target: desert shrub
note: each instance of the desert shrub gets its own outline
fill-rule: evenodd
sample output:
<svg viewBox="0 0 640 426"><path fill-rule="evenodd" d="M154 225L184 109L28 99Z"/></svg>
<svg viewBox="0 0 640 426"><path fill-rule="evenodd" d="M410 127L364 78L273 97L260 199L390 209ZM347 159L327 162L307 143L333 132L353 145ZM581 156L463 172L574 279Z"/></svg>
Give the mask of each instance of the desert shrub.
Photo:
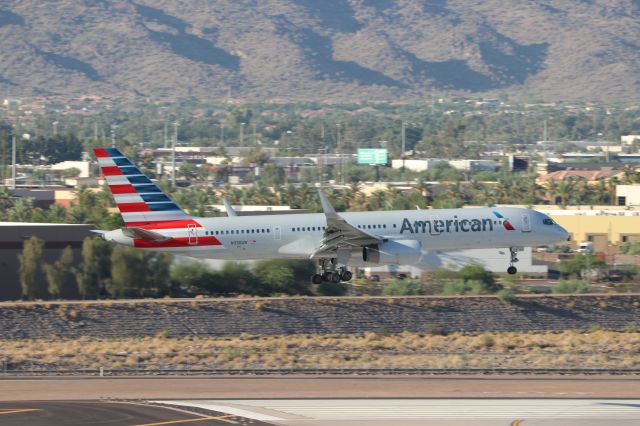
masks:
<svg viewBox="0 0 640 426"><path fill-rule="evenodd" d="M467 294L472 295L493 294L496 290L496 286L489 286L484 282L476 280L463 280L460 279L447 283L443 287L443 293L447 295L462 295ZM496 284L499 291L502 287Z"/></svg>
<svg viewBox="0 0 640 426"><path fill-rule="evenodd" d="M497 297L504 302L509 303L514 303L516 300L516 295L512 290L508 289L503 289L499 291L498 290Z"/></svg>
<svg viewBox="0 0 640 426"><path fill-rule="evenodd" d="M421 281L408 279L402 280L398 280L396 279L390 284L384 287L382 291L383 295L394 296L421 295L425 293L423 285Z"/></svg>
<svg viewBox="0 0 640 426"><path fill-rule="evenodd" d="M587 284L580 280L560 280L557 285L552 289L553 293L560 294L564 294L583 293L587 292L588 288Z"/></svg>

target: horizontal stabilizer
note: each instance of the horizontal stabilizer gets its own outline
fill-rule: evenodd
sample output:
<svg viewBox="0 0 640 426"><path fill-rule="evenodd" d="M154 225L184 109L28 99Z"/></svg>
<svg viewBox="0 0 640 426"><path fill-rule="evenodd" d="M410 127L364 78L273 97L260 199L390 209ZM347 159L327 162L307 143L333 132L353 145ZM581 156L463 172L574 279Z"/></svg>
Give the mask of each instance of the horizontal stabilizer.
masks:
<svg viewBox="0 0 640 426"><path fill-rule="evenodd" d="M161 242L171 240L172 238L159 233L147 230L137 227L126 227L122 228L122 232L125 236L136 239L141 239L149 241L157 242Z"/></svg>

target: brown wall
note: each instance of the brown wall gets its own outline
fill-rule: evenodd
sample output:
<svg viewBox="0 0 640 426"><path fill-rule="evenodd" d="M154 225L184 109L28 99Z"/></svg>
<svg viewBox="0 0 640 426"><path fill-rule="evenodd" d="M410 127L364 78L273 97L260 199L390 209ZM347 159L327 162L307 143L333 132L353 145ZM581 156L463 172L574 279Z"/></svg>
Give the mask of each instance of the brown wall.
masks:
<svg viewBox="0 0 640 426"><path fill-rule="evenodd" d="M23 250L23 241L33 236L45 240L45 247L43 251L42 263L51 263L58 259L62 250L67 246L71 246L74 254L74 261L77 266L80 262L82 241L93 234L89 230L95 228L91 225L82 225L13 223L9 224L0 222L0 300L17 300L21 298L21 291L19 281L19 263L18 256ZM77 290L71 281L64 286L63 297L69 299L78 297ZM44 279L41 273L40 279Z"/></svg>

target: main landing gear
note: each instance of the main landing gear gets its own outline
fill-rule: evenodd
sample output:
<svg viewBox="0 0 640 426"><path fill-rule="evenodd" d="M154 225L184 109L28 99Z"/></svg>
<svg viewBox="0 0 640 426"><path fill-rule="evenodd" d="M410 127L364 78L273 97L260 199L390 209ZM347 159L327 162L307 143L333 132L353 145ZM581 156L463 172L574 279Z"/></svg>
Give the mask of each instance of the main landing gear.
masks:
<svg viewBox="0 0 640 426"><path fill-rule="evenodd" d="M329 259L324 259L319 262L321 273L314 274L311 278L312 283L316 284L320 284L323 282L327 282L338 283L342 281L351 281L353 274L343 266L336 269L336 258Z"/></svg>
<svg viewBox="0 0 640 426"><path fill-rule="evenodd" d="M507 269L507 273L511 275L513 275L517 273L517 268L513 265L519 261L517 257L517 250L514 246L509 248L510 252L510 265Z"/></svg>

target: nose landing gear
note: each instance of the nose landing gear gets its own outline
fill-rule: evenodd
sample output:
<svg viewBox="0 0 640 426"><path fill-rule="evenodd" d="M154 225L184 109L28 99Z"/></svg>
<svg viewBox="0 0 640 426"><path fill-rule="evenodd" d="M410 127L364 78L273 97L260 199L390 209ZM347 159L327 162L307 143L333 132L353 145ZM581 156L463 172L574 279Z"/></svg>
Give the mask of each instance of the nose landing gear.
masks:
<svg viewBox="0 0 640 426"><path fill-rule="evenodd" d="M323 282L329 282L338 283L342 281L350 281L353 277L352 273L343 266L336 269L336 259L323 259L319 261L320 273L314 274L311 278L312 284L320 284Z"/></svg>
<svg viewBox="0 0 640 426"><path fill-rule="evenodd" d="M507 273L511 275L513 275L517 273L517 268L513 265L519 261L517 257L517 251L518 251L516 247L511 247L509 248L510 252L510 265L507 269Z"/></svg>

